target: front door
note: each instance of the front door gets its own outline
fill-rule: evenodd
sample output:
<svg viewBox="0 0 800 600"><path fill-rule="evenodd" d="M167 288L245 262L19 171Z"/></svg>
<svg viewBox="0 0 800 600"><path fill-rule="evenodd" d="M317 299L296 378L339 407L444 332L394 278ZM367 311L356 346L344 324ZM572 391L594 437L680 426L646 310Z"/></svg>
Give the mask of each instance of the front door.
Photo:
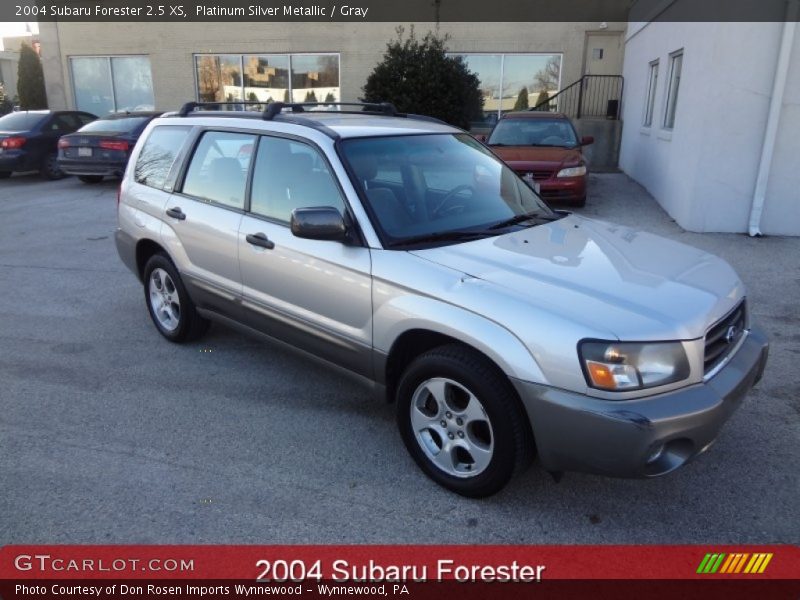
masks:
<svg viewBox="0 0 800 600"><path fill-rule="evenodd" d="M372 377L371 349L372 345L371 260L369 248L332 241L308 240L295 237L289 227L292 210L300 207L333 206L344 214L345 202L328 163L319 150L303 142L278 137L264 136L259 139L253 178L249 213L243 217L239 233L239 258L243 287L243 307L246 321L255 328L367 377Z"/></svg>

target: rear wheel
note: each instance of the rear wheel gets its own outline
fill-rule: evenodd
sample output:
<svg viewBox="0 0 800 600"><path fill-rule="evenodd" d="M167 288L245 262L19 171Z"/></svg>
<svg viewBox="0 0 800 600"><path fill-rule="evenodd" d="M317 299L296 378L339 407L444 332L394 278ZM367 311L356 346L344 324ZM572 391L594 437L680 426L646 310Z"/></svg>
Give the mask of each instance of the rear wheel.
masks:
<svg viewBox="0 0 800 600"><path fill-rule="evenodd" d="M56 153L52 153L45 156L40 169L41 176L46 179L51 180L55 180L63 178L65 175L58 165Z"/></svg>
<svg viewBox="0 0 800 600"><path fill-rule="evenodd" d="M77 178L82 182L88 184L96 184L101 182L105 178L101 175L82 175Z"/></svg>
<svg viewBox="0 0 800 600"><path fill-rule="evenodd" d="M532 453L532 443L524 412L509 381L492 363L478 353L464 346L454 344L433 349L414 360L403 375L397 389L397 419L401 435L408 451L423 471L433 480L450 490L467 497L485 497L500 491L519 468L528 464Z"/></svg>
<svg viewBox="0 0 800 600"><path fill-rule="evenodd" d="M208 321L200 316L196 311L194 304L189 296L173 263L165 254L159 253L151 257L145 266L144 275L144 292L149 313L156 327L163 336L173 342L183 342L198 339L208 328Z"/></svg>

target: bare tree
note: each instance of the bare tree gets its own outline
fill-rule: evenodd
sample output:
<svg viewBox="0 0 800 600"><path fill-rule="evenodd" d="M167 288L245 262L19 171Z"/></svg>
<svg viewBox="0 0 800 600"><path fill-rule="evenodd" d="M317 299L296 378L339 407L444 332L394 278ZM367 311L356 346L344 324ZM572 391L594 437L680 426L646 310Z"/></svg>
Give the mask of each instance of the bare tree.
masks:
<svg viewBox="0 0 800 600"><path fill-rule="evenodd" d="M537 72L534 76L534 82L533 87L535 91L540 92L554 90L558 89L561 61L559 56L552 56L547 62L544 67Z"/></svg>

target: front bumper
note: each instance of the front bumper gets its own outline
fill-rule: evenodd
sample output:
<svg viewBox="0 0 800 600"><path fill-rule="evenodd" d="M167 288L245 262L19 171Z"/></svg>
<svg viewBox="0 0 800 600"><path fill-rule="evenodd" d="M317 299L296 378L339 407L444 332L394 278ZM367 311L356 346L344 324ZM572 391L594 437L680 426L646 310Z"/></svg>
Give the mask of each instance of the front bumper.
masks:
<svg viewBox="0 0 800 600"><path fill-rule="evenodd" d="M559 178L554 178L537 182L540 186L540 195L544 200L554 202L580 202L585 200L586 196L586 176L557 179Z"/></svg>
<svg viewBox="0 0 800 600"><path fill-rule="evenodd" d="M540 460L545 468L552 471L581 471L621 477L650 477L665 474L681 466L710 447L717 437L722 426L738 407L746 394L761 377L768 357L768 341L760 330L753 328L739 349L724 368L708 381L675 391L639 399L622 401L608 401L528 382L513 380L527 411L532 427Z"/></svg>

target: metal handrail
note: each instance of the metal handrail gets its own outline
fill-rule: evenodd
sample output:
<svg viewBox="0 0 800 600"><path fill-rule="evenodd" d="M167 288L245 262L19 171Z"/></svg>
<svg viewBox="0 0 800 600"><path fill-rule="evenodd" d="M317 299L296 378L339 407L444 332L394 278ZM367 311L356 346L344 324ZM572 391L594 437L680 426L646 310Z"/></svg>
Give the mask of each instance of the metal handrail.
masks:
<svg viewBox="0 0 800 600"><path fill-rule="evenodd" d="M587 74L561 90L553 96L536 104L531 110L548 110L553 106L563 105L560 111L576 118L580 118L588 113L592 116L604 116L619 120L620 112L620 104L624 87L624 77L620 75L595 75ZM617 100L616 109L611 115L609 111L609 101Z"/></svg>

